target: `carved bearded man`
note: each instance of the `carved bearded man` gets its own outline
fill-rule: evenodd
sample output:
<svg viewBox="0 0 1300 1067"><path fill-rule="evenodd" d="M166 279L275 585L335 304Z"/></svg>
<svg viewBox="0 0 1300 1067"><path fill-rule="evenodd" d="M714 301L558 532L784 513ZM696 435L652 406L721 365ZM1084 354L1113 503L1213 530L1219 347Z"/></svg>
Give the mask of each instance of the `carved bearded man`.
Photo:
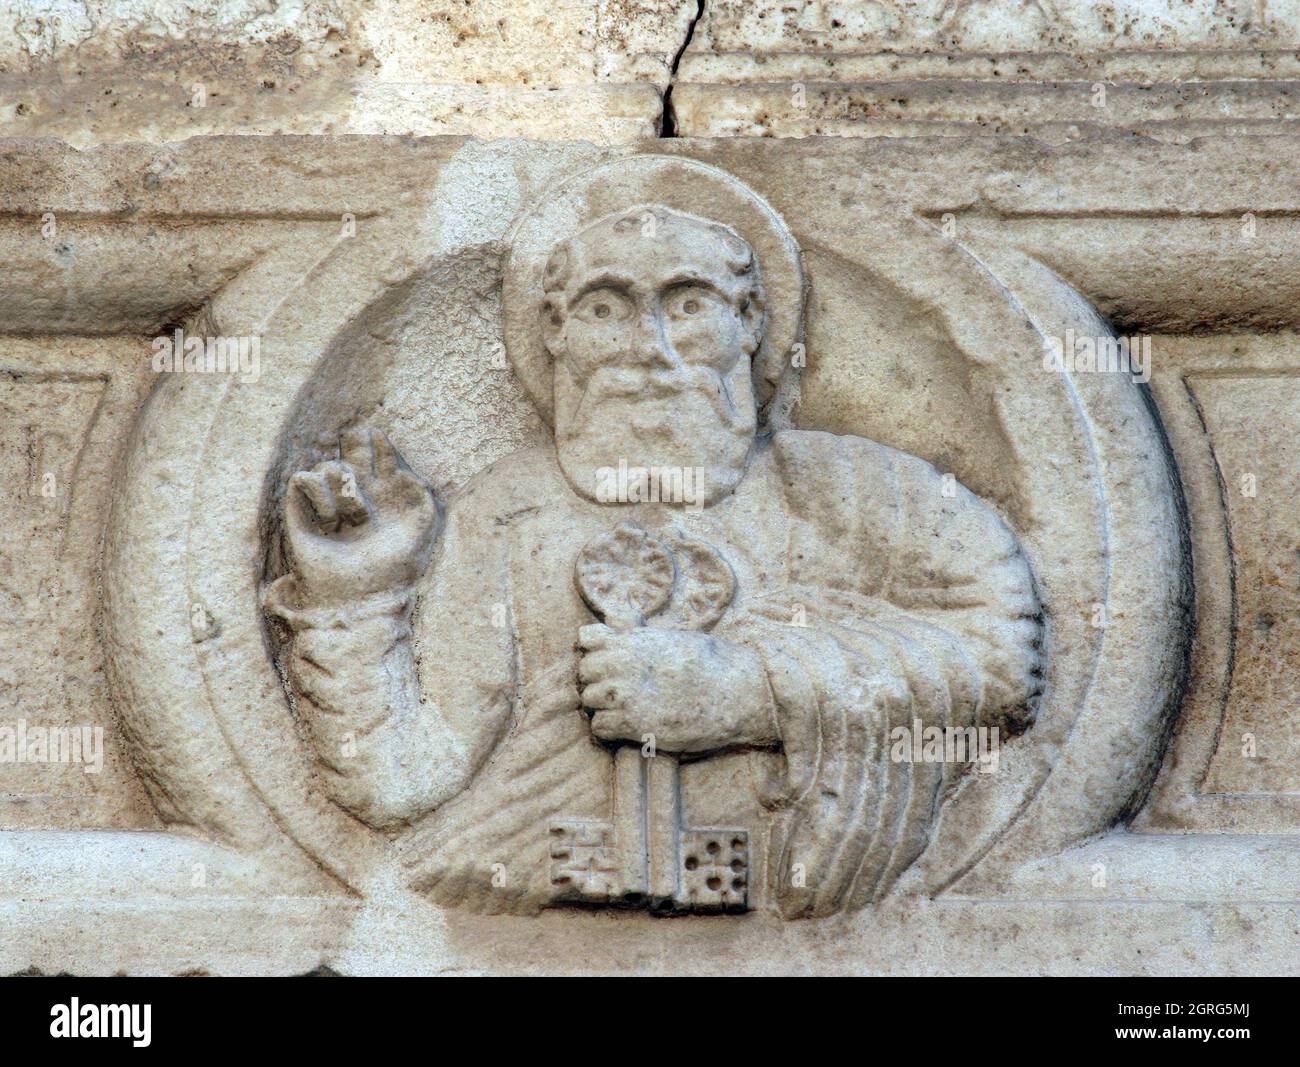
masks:
<svg viewBox="0 0 1300 1067"><path fill-rule="evenodd" d="M441 502L377 431L345 431L337 458L291 477L282 524L289 571L269 588L267 609L285 625L284 668L303 729L318 758L323 790L356 818L399 842L415 886L443 903L527 913L560 902L615 903L642 898L619 874L644 861L645 826L662 817L652 793L629 801L618 773L628 754L658 767L681 820L704 819L746 828L723 848L746 846L730 866L754 883L717 899L775 908L788 917L820 916L877 900L925 848L938 807L965 767L891 759L891 730L923 726L996 728L1005 736L1029 725L1039 684L1040 611L1030 570L1014 536L988 505L923 461L864 439L778 426L775 397L761 403L756 362L767 319L762 265L748 241L727 225L654 204L600 217L556 245L546 261L534 309L553 373L554 444L509 455ZM613 551L604 588L629 611L596 616L575 585L575 565L592 543ZM610 471L684 471L680 492L610 494ZM555 871L578 850L591 877L579 884ZM710 860L686 855L681 877Z"/></svg>

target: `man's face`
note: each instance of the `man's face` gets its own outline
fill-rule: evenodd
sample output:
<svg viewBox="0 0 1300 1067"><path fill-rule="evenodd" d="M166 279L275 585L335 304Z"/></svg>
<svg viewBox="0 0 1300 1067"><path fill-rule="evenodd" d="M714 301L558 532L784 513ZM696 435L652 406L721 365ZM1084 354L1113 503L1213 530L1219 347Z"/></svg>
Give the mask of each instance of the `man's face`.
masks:
<svg viewBox="0 0 1300 1067"><path fill-rule="evenodd" d="M546 324L547 344L555 358L556 439L562 466L577 490L587 496L595 469L619 466L701 469L710 500L733 489L744 469L757 425L749 362L758 344L762 313L752 294L752 276L743 269L750 252L733 234L698 219L646 211L599 222L572 240L553 260L553 269L564 277L563 288L550 292Z"/></svg>

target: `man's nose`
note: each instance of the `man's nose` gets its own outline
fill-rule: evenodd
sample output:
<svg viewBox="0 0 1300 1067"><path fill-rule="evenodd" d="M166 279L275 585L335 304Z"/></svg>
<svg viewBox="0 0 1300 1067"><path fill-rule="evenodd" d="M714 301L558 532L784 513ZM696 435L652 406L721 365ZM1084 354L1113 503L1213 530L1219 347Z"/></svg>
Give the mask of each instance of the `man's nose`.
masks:
<svg viewBox="0 0 1300 1067"><path fill-rule="evenodd" d="M633 343L634 349L633 354L637 362L657 368L674 369L681 366L681 361L666 337L660 317L656 312L647 311L638 316Z"/></svg>

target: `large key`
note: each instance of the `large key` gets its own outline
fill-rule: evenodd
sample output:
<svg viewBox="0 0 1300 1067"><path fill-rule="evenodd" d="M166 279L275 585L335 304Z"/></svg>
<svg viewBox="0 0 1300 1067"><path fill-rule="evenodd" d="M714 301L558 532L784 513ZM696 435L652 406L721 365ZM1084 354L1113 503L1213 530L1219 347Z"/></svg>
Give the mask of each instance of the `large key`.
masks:
<svg viewBox="0 0 1300 1067"><path fill-rule="evenodd" d="M707 630L721 618L735 597L735 574L718 551L704 542L677 535L671 546L637 527L623 523L614 530L590 540L575 562L575 582L586 604L611 628L624 630L647 625ZM615 844L622 857L622 897L631 904L645 898L652 908L663 910L691 905L682 888L683 863L682 852L683 822L678 756L657 751L644 759L637 744L625 744L615 748L612 832ZM732 840L747 840L743 831L720 830Z"/></svg>

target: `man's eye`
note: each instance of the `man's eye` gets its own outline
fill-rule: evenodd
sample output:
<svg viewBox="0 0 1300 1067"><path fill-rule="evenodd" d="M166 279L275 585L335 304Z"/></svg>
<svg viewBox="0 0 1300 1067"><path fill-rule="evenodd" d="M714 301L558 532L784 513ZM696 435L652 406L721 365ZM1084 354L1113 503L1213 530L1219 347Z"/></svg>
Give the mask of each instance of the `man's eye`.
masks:
<svg viewBox="0 0 1300 1067"><path fill-rule="evenodd" d="M706 289L697 287L686 287L674 291L666 301L667 309L670 315L677 318L689 318L704 313L717 299L717 295Z"/></svg>
<svg viewBox="0 0 1300 1067"><path fill-rule="evenodd" d="M579 317L587 322L609 323L625 319L630 312L631 306L630 301L620 293L610 289L600 289L586 294L580 301L576 310Z"/></svg>

